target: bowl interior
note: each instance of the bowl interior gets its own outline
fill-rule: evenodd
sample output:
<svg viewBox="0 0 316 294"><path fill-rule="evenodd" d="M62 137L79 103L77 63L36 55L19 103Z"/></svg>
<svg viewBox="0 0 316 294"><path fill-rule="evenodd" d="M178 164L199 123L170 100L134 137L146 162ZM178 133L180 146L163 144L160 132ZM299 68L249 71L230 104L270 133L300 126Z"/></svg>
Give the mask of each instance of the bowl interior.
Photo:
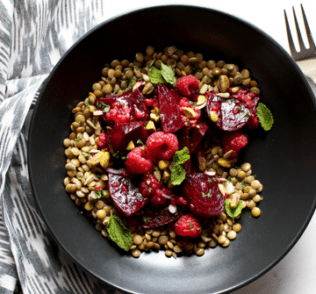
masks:
<svg viewBox="0 0 316 294"><path fill-rule="evenodd" d="M316 137L311 135L316 133L315 110L312 93L303 75L288 54L272 39L252 26L229 15L210 9L187 6L162 6L135 11L110 20L91 31L69 50L54 69L43 90L34 113L29 138L29 168L32 186L42 215L52 234L59 244L82 268L106 283L129 293L221 293L238 288L258 277L278 262L293 246L309 222L315 207L316 182L312 178L315 168ZM269 107L274 115L275 122L271 132L260 131L251 135L249 143L239 162L251 162L253 172L264 185L260 207L263 214L256 220L247 212L241 222L243 229L227 249L219 247L206 250L205 256L199 257L195 256L167 259L163 252L142 254L139 260L121 252L93 228L92 224L82 215L64 190L63 180L66 176L63 140L70 135L70 127L73 117L71 110L78 102L86 98L92 84L100 79L103 66L114 59L125 59L134 60L134 54L145 49L149 45L153 45L157 51L169 45L174 45L184 50L202 53L205 60L214 59L237 64L241 69L248 68L252 77L258 81L261 92L261 101Z"/></svg>

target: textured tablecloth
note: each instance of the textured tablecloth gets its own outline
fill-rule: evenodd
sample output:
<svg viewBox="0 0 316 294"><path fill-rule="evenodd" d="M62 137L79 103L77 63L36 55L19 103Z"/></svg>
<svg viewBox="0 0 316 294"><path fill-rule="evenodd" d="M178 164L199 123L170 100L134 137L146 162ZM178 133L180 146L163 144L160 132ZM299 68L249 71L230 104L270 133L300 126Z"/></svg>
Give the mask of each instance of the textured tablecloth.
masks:
<svg viewBox="0 0 316 294"><path fill-rule="evenodd" d="M87 31L110 16L132 9L160 3L156 1L141 1L137 0L113 4L108 0L0 0L0 202L0 294L15 293L34 294L43 293L48 294L63 293L121 293L107 288L83 272L67 258L51 238L35 207L34 198L30 186L26 159L27 149L27 131L31 113L30 109L35 101L41 86L53 67L70 46ZM314 252L316 220L315 216L303 236L287 256L275 267L259 279L242 289L237 290L236 294L253 294L314 293L316 285L314 277L316 257ZM231 0L221 1L177 1L170 2L185 3L206 6L221 10L241 17L263 29L280 43L284 48L288 48L283 16L283 8L290 10L291 5L298 7L301 1L295 0L290 1L284 0L277 1L269 0L254 2L250 0L240 2ZM316 8L314 0L303 1L312 31L315 31L316 18L310 17Z"/></svg>
<svg viewBox="0 0 316 294"><path fill-rule="evenodd" d="M30 115L29 110L35 101L41 86L57 61L76 40L97 24L105 20L105 0L0 0L0 157L0 193L1 197L0 214L0 294L19 293L29 294L50 293L114 293L114 290L105 290L104 285L87 275L71 262L63 253L49 235L46 227L35 208L35 204L29 181L27 165L27 126Z"/></svg>

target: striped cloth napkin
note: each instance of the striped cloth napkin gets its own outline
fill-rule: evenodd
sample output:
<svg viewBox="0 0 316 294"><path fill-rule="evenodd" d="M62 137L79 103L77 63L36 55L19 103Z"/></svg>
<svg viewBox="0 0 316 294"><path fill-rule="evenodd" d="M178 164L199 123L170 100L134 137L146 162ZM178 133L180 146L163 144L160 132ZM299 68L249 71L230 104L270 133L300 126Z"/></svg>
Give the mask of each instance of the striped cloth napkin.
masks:
<svg viewBox="0 0 316 294"><path fill-rule="evenodd" d="M29 294L63 293L80 293L85 294L92 293L119 293L106 287L88 275L70 261L64 253L52 239L36 208L33 194L30 186L27 162L27 134L29 122L32 112L31 108L34 104L43 83L55 64L66 51L76 40L93 27L105 19L105 1L99 0L0 0L0 202L0 294L20 293Z"/></svg>

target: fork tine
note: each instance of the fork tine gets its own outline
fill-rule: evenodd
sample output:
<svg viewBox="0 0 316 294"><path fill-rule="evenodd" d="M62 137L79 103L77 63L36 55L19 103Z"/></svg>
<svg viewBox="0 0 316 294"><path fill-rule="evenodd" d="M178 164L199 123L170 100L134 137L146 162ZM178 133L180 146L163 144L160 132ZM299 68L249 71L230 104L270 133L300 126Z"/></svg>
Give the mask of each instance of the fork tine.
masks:
<svg viewBox="0 0 316 294"><path fill-rule="evenodd" d="M306 32L308 39L310 47L310 49L316 50L314 49L316 49L315 44L313 40L312 34L310 30L308 22L306 17L305 12L301 3L301 8L303 16L304 23Z"/></svg>
<svg viewBox="0 0 316 294"><path fill-rule="evenodd" d="M284 14L286 26L286 30L289 44L291 54L293 57L294 59L294 55L298 54L297 53L296 49L295 48L291 33L288 20L287 15L285 10L284 9Z"/></svg>
<svg viewBox="0 0 316 294"><path fill-rule="evenodd" d="M292 8L294 17L295 25L298 39L300 48L301 50L305 50L306 49L301 35L299 26L297 20L295 12L293 5Z"/></svg>

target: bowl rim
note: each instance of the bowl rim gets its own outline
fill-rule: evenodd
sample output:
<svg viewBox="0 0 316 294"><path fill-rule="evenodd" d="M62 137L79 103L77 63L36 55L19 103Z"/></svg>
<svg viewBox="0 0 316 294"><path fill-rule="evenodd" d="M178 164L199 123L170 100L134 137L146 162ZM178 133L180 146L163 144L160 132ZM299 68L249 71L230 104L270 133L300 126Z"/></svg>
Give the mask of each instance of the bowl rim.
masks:
<svg viewBox="0 0 316 294"><path fill-rule="evenodd" d="M244 19L227 12L212 8L198 5L186 4L164 4L160 5L151 5L125 11L109 18L93 27L83 35L63 54L55 65L43 84L41 88L40 93L33 111L32 117L28 134L28 153L27 155L29 176L32 190L35 197L37 209L45 223L50 235L52 236L54 240L67 254L74 263L91 276L95 278L113 289L119 290L125 293L135 293L118 285L114 285L109 282L102 279L88 269L84 268L68 250L64 246L60 241L58 237L54 235L48 223L39 206L39 199L36 193L36 187L34 181L34 175L32 171L32 161L30 157L30 151L32 143L32 133L35 123L35 118L37 114L40 102L43 98L48 85L53 76L61 64L81 42L83 40L104 26L111 22L129 15L138 13L142 11L159 9L162 8L183 8L207 10L220 15L230 18L247 26L265 38L287 58L287 60L300 76L310 96L313 100L314 106L316 109L316 99L308 82L304 74L291 56L278 42L264 31L255 25ZM231 291L235 291L253 282L265 274L280 262L291 250L301 237L313 217L316 207L316 197L315 197L313 206L311 206L308 214L299 232L283 253L282 255L267 266L258 274L238 284L234 287L217 293L230 293Z"/></svg>

